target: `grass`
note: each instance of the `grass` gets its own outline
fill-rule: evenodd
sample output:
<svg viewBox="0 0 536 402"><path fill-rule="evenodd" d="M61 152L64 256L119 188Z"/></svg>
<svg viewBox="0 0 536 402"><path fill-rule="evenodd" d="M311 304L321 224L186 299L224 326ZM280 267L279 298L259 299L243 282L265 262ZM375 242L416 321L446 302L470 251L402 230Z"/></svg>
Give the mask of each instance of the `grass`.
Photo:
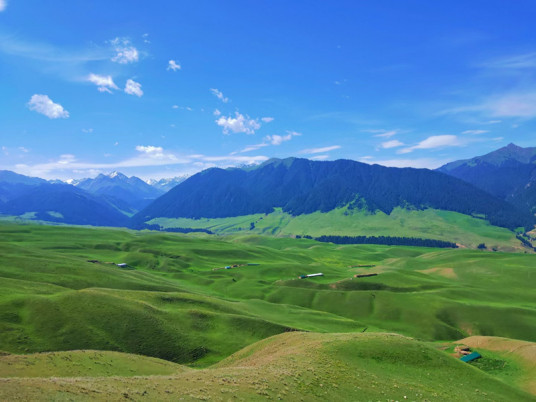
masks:
<svg viewBox="0 0 536 402"><path fill-rule="evenodd" d="M349 209L345 207L325 213L316 213L292 216L276 208L273 213L265 215L261 214L226 218L209 219L157 218L147 223L160 225L165 228L181 227L185 228L208 229L218 234L252 233L288 236L297 235L309 235L315 237L323 235L374 236L394 236L427 238L454 242L473 249L483 242L490 249L494 248L505 251L524 250L512 231L491 225L487 221L458 213L431 209L423 210L409 210L396 207L390 215L379 211L373 214L365 211ZM255 227L251 228L252 222Z"/></svg>
<svg viewBox="0 0 536 402"><path fill-rule="evenodd" d="M53 400L110 400L147 398L151 400L257 400L274 399L297 400L418 400L453 401L479 400L512 401L531 401L531 396L422 342L394 334L322 334L294 332L275 336L256 343L242 350L216 365L204 370L183 370L173 375L141 377L20 378L1 379L0 398L8 400L18 397Z"/></svg>
<svg viewBox="0 0 536 402"><path fill-rule="evenodd" d="M41 353L26 355L17 355L9 354L0 356L0 378L71 377L103 377L118 376L125 377L149 375L169 375L187 371L186 367L163 360L138 355L115 352L90 350L79 350L77 351Z"/></svg>
<svg viewBox="0 0 536 402"><path fill-rule="evenodd" d="M506 395L527 398L515 392L528 368L520 364L521 370L493 380L493 364L510 359L493 350L495 363L478 370L474 366L454 365L443 373L431 361L426 342L454 341L478 334L536 342L535 255L462 249L442 249L364 245L336 245L304 239L282 238L248 234L218 236L110 229L1 223L0 232L0 350L19 355L48 352L56 356L51 360L67 362L63 372L43 372L51 376L119 375L123 378L112 380L84 378L73 380L16 379L2 380L0 399L21 387L49 395L51 399L68 399L71 393L83 399L85 388L99 391L85 396L115 399L123 393L141 392L157 387L153 399L174 399L183 387L189 395L227 398L233 395L219 394L223 381L245 399L279 396L295 397L298 390L314 400L326 395L361 395L363 399L402 398L391 385L396 384L414 399L447 399L456 386L448 377L463 379L471 373L483 374L468 387L471 399L507 400ZM325 345L312 355L302 347L297 358L287 357L282 367L266 364L259 373L243 369L245 354L254 354L267 338L298 344ZM43 354L26 357L0 357L0 376L14 376L44 364ZM384 350L386 361L361 351L353 361L345 360L364 338L369 343L364 349ZM171 386L169 378L125 379L129 375L169 375L174 369L184 370L172 376ZM133 353L132 372L119 353L116 364L107 352ZM146 363L143 356L166 360L170 367ZM298 275L323 271L324 277L299 280ZM412 356L420 356L416 365L428 362L432 365L413 370ZM406 374L394 368L396 360L411 368ZM1 359L21 359L17 365L4 367ZM500 380L511 385L500 392L495 384ZM93 362L82 353L103 353ZM132 269L121 269L112 263L126 262ZM384 332L393 332L414 338L386 336ZM353 278L362 273L378 273L373 277ZM307 367L314 367L321 377L317 380ZM286 374L291 376L287 387L280 384ZM226 270L224 266L257 263ZM191 373L179 364L200 369ZM312 332L295 336L296 330ZM99 352L69 352L92 349ZM422 356L415 350L427 350ZM239 356L240 364L231 362ZM328 345L341 344L332 350Z"/></svg>

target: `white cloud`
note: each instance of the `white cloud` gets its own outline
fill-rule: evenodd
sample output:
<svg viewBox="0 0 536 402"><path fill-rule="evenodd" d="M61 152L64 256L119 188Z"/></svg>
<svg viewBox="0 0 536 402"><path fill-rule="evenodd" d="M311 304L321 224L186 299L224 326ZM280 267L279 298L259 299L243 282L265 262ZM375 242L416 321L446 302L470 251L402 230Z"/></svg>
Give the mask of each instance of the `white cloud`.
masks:
<svg viewBox="0 0 536 402"><path fill-rule="evenodd" d="M457 146L462 145L457 136L453 135L440 135L438 136L431 136L413 146L402 149L397 152L401 154L408 153L418 149L431 149L447 147L453 146Z"/></svg>
<svg viewBox="0 0 536 402"><path fill-rule="evenodd" d="M301 154L311 154L324 153L329 152L333 150L339 149L342 147L339 145L335 145L331 146L318 148L315 148L305 149L299 152Z"/></svg>
<svg viewBox="0 0 536 402"><path fill-rule="evenodd" d="M173 105L172 108L175 109L179 109L179 106L177 105Z"/></svg>
<svg viewBox="0 0 536 402"><path fill-rule="evenodd" d="M440 159L426 158L404 159L375 160L368 158L362 158L358 160L363 163L372 164L376 164L385 166L390 167L400 167L398 168L409 167L418 168L435 169L453 160L451 159Z"/></svg>
<svg viewBox="0 0 536 402"><path fill-rule="evenodd" d="M217 89L213 88L210 89L210 90L213 94L214 95L224 103L227 103L229 100L229 98L225 97L222 92Z"/></svg>
<svg viewBox="0 0 536 402"><path fill-rule="evenodd" d="M395 130L375 129L369 129L365 130L361 130L364 132L375 134L374 137L385 138L389 138L395 135L400 133L400 130Z"/></svg>
<svg viewBox="0 0 536 402"><path fill-rule="evenodd" d="M232 152L231 155L234 155L238 153L244 153L252 151L271 145L276 146L280 145L284 142L291 140L295 136L300 136L303 134L293 131L287 131L287 135L282 136L280 135L269 135L264 138L262 143L251 145L248 146L239 151Z"/></svg>
<svg viewBox="0 0 536 402"><path fill-rule="evenodd" d="M30 110L35 111L48 117L51 119L64 118L69 118L69 112L64 109L61 105L52 101L47 95L35 94L31 98L27 105Z"/></svg>
<svg viewBox="0 0 536 402"><path fill-rule="evenodd" d="M139 97L143 96L143 92L141 88L141 84L132 80L133 79L128 79L125 87L124 92L131 95L135 95Z"/></svg>
<svg viewBox="0 0 536 402"><path fill-rule="evenodd" d="M231 155L234 155L238 153L244 153L252 151L257 150L264 147L269 146L269 144L265 142L257 144L247 146L243 149L242 150L231 153Z"/></svg>
<svg viewBox="0 0 536 402"><path fill-rule="evenodd" d="M321 155L316 155L312 157L308 158L311 160L325 160L329 158L329 155L327 154L323 154Z"/></svg>
<svg viewBox="0 0 536 402"><path fill-rule="evenodd" d="M398 147L405 145L404 143L403 143L398 140L392 140L384 142L381 144L381 148L388 149Z"/></svg>
<svg viewBox="0 0 536 402"><path fill-rule="evenodd" d="M175 62L177 61L174 60L169 60L167 70L178 71L176 70L181 70L181 65Z"/></svg>
<svg viewBox="0 0 536 402"><path fill-rule="evenodd" d="M511 70L516 69L536 68L536 53L534 52L532 53L528 53L510 56L486 62L481 65L483 67L493 69L507 69Z"/></svg>
<svg viewBox="0 0 536 402"><path fill-rule="evenodd" d="M272 117L262 117L261 120L262 121L265 123L269 123L273 121L275 119Z"/></svg>
<svg viewBox="0 0 536 402"><path fill-rule="evenodd" d="M0 12L4 11L7 5L7 1L5 0L0 0Z"/></svg>
<svg viewBox="0 0 536 402"><path fill-rule="evenodd" d="M466 130L462 132L462 134L471 135L477 135L484 134L490 132L487 130Z"/></svg>
<svg viewBox="0 0 536 402"><path fill-rule="evenodd" d="M215 166L224 167L236 166L238 164L256 164L268 160L268 156L258 155L245 156L241 155L207 156L200 154L184 156L179 156L158 146L148 145L138 145L136 148L137 154L133 157L123 160L115 160L111 162L101 163L78 161L74 155L66 154L51 162L33 165L17 164L14 169L9 165L10 169L22 174L46 178L55 178L62 177L66 178L81 177L89 177L103 171L111 171L121 169L136 169L149 167L183 165L186 172L192 174L206 168ZM131 173L140 177L141 174L135 171ZM4 146L1 151L8 152ZM0 169L7 168L0 165Z"/></svg>
<svg viewBox="0 0 536 402"><path fill-rule="evenodd" d="M238 112L235 112L235 117L223 117L223 116L216 120L217 125L223 128L223 134L235 133L239 133L254 134L262 125L255 119L251 119L248 115L244 116Z"/></svg>
<svg viewBox="0 0 536 402"><path fill-rule="evenodd" d="M376 134L375 137L385 138L389 138L399 133L398 132L397 130L389 130L391 131L387 131L380 134Z"/></svg>
<svg viewBox="0 0 536 402"><path fill-rule="evenodd" d="M29 151L28 149L22 146L18 147L18 148L21 152L28 153Z"/></svg>
<svg viewBox="0 0 536 402"><path fill-rule="evenodd" d="M137 49L131 44L129 40L125 38L120 38L118 37L110 41L110 43L116 53L116 55L110 59L114 62L121 64L127 64L139 61L139 53Z"/></svg>
<svg viewBox="0 0 536 402"><path fill-rule="evenodd" d="M162 147L152 146L146 146L138 145L135 149L139 152L151 158L156 159L165 159L176 160L176 158L174 154L164 152L164 150Z"/></svg>
<svg viewBox="0 0 536 402"><path fill-rule="evenodd" d="M536 117L536 91L534 92L512 93L489 97L479 104L467 106L464 106L443 110L438 115L468 113L480 113L493 118L522 118L531 119ZM500 122L500 120L491 120L487 124L495 124Z"/></svg>
<svg viewBox="0 0 536 402"><path fill-rule="evenodd" d="M119 89L115 83L114 83L112 78L109 74L108 76L99 75L91 73L86 79L90 82L94 83L99 88L97 89L101 92L105 92L112 93L110 89Z"/></svg>
<svg viewBox="0 0 536 402"><path fill-rule="evenodd" d="M297 132L291 131L292 132L288 132L288 134L284 136L278 135L269 135L265 137L265 141L272 145L279 145L284 142L291 140L294 136L299 136L302 134Z"/></svg>
<svg viewBox="0 0 536 402"><path fill-rule="evenodd" d="M214 116L219 116L221 115L221 111L217 109L215 109L213 113Z"/></svg>
<svg viewBox="0 0 536 402"><path fill-rule="evenodd" d="M531 118L536 117L536 92L533 93L511 94L491 99L482 106L487 111L494 117L514 117Z"/></svg>
<svg viewBox="0 0 536 402"><path fill-rule="evenodd" d="M94 129L93 128L89 128L87 129L82 129L82 132L87 133L93 133Z"/></svg>

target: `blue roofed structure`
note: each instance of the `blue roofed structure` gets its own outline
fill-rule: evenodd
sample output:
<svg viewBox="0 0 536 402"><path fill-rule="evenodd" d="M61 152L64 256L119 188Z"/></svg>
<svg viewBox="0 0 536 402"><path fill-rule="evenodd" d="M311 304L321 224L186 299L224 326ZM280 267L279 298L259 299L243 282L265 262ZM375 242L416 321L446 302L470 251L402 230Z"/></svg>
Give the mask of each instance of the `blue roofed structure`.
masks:
<svg viewBox="0 0 536 402"><path fill-rule="evenodd" d="M474 352L467 355L461 357L460 360L464 362L469 362L478 359L482 357L478 352Z"/></svg>

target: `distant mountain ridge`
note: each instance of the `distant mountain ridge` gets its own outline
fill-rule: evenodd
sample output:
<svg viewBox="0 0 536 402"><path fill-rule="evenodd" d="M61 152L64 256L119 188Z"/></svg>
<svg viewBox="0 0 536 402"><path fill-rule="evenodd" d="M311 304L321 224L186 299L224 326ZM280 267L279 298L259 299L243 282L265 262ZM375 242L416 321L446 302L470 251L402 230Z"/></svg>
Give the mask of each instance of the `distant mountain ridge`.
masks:
<svg viewBox="0 0 536 402"><path fill-rule="evenodd" d="M485 155L469 159L452 162L440 167L439 171L463 180L496 196L511 203L521 209L528 211L536 212L536 147L524 148L511 144Z"/></svg>
<svg viewBox="0 0 536 402"><path fill-rule="evenodd" d="M145 207L155 199L165 192L152 186L135 176L128 177L121 173L116 171L109 174L100 174L94 178L90 178L79 180L75 187L83 189L92 194L104 197L109 203L126 212L135 212Z"/></svg>
<svg viewBox="0 0 536 402"><path fill-rule="evenodd" d="M33 218L47 221L74 224L100 226L126 226L128 221L127 217L116 209L94 196L83 190L67 184L53 184L45 183L32 187L23 193L8 201L0 207L0 213L11 215L23 215L27 213L34 213Z"/></svg>
<svg viewBox="0 0 536 402"><path fill-rule="evenodd" d="M505 202L463 181L438 172L423 169L403 168L391 168L378 165L370 165L349 160L326 161L322 162L296 158L272 159L255 168L241 169L234 168L225 170L217 168L208 169L191 177L155 201L132 218L136 226L156 217L183 218L218 218L272 212L276 206L293 215L298 215L317 211L326 212L347 204L356 208L365 208L371 211L379 210L388 214L397 206L413 208L437 208L471 215L484 215L492 224L512 229L520 226L531 228L535 219L529 214L522 212Z"/></svg>
<svg viewBox="0 0 536 402"><path fill-rule="evenodd" d="M179 176L171 178L163 178L158 180L154 179L151 179L147 181L148 184L154 187L163 191L164 192L166 192L172 189L172 188L186 180L186 179L191 176L187 175L181 175L183 176Z"/></svg>

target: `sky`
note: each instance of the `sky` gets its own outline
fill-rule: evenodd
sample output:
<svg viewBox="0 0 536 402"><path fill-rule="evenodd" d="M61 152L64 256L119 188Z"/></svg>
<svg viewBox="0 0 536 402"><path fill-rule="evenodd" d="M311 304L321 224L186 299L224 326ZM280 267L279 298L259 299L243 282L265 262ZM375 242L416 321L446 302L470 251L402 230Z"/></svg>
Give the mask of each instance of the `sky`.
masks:
<svg viewBox="0 0 536 402"><path fill-rule="evenodd" d="M260 163L270 158L301 157L316 160L348 159L397 167L436 168L450 161L482 155L512 142L520 146L536 146L536 4L533 0L440 1L418 0L293 1L271 0L243 1L118 1L0 0L0 168L49 179L82 178L117 171L147 179L179 176L215 166L224 167Z"/></svg>

